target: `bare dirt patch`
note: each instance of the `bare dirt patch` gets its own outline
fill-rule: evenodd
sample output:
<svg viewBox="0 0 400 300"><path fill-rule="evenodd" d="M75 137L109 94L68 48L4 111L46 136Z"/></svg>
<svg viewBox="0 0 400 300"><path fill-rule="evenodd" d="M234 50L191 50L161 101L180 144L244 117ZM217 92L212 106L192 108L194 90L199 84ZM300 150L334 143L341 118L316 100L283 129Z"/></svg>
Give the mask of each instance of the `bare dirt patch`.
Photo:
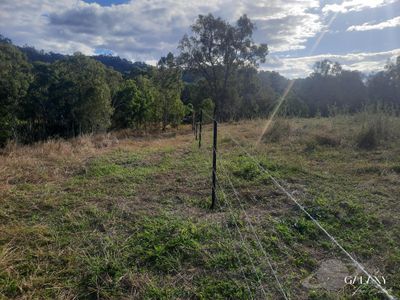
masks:
<svg viewBox="0 0 400 300"><path fill-rule="evenodd" d="M329 259L321 262L319 267L316 272L313 273L309 276L303 281L303 286L309 289L316 289L321 288L325 289L329 291L338 291L342 289L346 285L345 280L344 282L345 277L349 275L349 271L346 265L341 261L337 259Z"/></svg>

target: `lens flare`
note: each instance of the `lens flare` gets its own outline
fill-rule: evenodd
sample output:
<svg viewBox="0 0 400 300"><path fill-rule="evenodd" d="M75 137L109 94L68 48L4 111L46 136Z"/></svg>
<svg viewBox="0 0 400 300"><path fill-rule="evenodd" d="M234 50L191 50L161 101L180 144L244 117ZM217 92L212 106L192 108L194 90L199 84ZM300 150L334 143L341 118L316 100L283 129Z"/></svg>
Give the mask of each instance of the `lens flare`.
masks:
<svg viewBox="0 0 400 300"><path fill-rule="evenodd" d="M329 29L333 22L336 18L338 14L338 12L337 12L333 14L331 18L328 22L325 28L321 33L317 39L314 44L311 48L309 55L312 55L317 47L318 47L321 41L324 37L325 35L329 30Z"/></svg>
<svg viewBox="0 0 400 300"><path fill-rule="evenodd" d="M269 128L275 116L279 110L282 104L286 98L288 94L291 90L295 81L296 80L291 80L285 90L271 114L266 124L263 129L262 133L258 139L256 143L256 146L260 143L263 137Z"/></svg>
<svg viewBox="0 0 400 300"><path fill-rule="evenodd" d="M296 79L290 81L283 94L280 98L277 104L272 112L269 117L265 126L264 127L262 132L260 136L257 140L255 146L257 147L268 130L274 118L278 112L282 104L286 99L287 96L293 87L294 83L295 83ZM332 15L325 28L318 37L317 39L311 48L310 51L309 55L312 55L317 47L318 47L323 38L328 31L331 25L336 18L338 14L338 12L337 12Z"/></svg>

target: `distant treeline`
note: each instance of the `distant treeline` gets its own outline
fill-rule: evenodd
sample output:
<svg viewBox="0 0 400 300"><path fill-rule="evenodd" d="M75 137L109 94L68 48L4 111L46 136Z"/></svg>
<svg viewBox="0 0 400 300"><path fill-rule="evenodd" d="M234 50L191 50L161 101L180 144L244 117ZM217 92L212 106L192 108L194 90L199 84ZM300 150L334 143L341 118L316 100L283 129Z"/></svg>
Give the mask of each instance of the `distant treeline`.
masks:
<svg viewBox="0 0 400 300"><path fill-rule="evenodd" d="M132 62L125 59L117 56L107 55L96 55L89 57L100 62L104 64L105 66L110 67L124 75L139 75L142 73L147 73L152 67L143 62ZM27 45L22 47L18 46L15 46L26 55L27 60L31 63L38 62L52 63L58 60L65 59L69 57L69 55L65 55L58 53L50 52L46 52L42 50L38 50L33 47ZM2 38L3 42L8 39L3 38ZM8 40L10 44L12 41Z"/></svg>
<svg viewBox="0 0 400 300"><path fill-rule="evenodd" d="M53 137L71 137L86 133L105 131L111 129L156 127L165 129L167 125L177 126L190 109L180 99L183 87L181 70L176 66L172 54L161 59L156 67L151 67L142 63L134 65L128 74L122 74L92 58L77 53L71 56L60 56L52 62L33 61L26 57L56 57L56 54L44 54L29 48L29 56L12 44L10 40L1 37L0 44L0 145L4 146L8 140L28 143ZM120 58L114 59L108 61L120 61Z"/></svg>
<svg viewBox="0 0 400 300"><path fill-rule="evenodd" d="M360 72L344 70L338 63L325 60L315 64L313 73L306 78L292 81L275 72L257 70L258 62L264 62L268 52L267 45L255 45L251 38L254 26L244 14L234 26L212 15L200 16L192 28L192 37L184 36L179 45L180 55L176 58L170 53L153 67L142 62L132 62L113 56L102 55L89 57L81 54L67 55L39 51L32 47L17 47L8 39L0 36L0 145L4 146L8 140L27 143L54 137L72 137L80 134L126 128L140 128L177 126L192 110L206 109L220 120L235 120L244 118L267 117L280 100L282 95L287 94L280 110L280 114L292 116L312 117L317 115L325 116L338 111L352 113L360 110L367 105L383 105L398 111L400 104L400 58L382 67L382 71L368 77L363 76ZM286 93L287 87L292 85L290 91Z"/></svg>

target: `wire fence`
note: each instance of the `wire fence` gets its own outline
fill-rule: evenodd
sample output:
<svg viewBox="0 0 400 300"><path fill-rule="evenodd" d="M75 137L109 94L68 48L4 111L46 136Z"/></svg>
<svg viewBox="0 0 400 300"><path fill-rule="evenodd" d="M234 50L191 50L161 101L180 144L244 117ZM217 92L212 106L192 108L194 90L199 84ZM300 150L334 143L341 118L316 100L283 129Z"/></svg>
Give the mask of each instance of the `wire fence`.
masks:
<svg viewBox="0 0 400 300"><path fill-rule="evenodd" d="M257 272L255 263L251 253L252 251L246 242L247 240L253 242L261 252L275 281L276 287L283 299L290 299L289 294L280 280L276 267L273 261L262 244L260 236L254 227L247 213L242 200L240 194L235 186L229 171L224 165L218 163L218 169L213 167L212 175L216 177L216 187L222 196L218 200L218 207L223 210L227 210L233 222L241 243L253 270L257 277L257 283L264 298L268 298L267 293L260 277ZM262 165L258 159L253 155L234 137L228 131L224 131L224 136L233 142L240 150L243 154L253 161L256 167L267 176L278 189L311 221L352 263L355 267L368 277L377 289L381 292L389 299L397 299L392 295L381 285L369 271L344 248L337 238L332 235L307 209L282 183L278 181L268 169ZM246 224L250 230L250 235L242 231L234 216L233 204L230 198L231 194L236 201L237 206L244 217ZM253 298L248 278L245 276L244 267L237 252L235 252L245 282L248 289L250 298ZM203 110L202 114L206 115L209 119L214 121L214 128L219 122L213 117ZM217 154L217 147L215 141L212 150L215 158ZM225 185L221 185L224 180L228 183ZM201 142L198 143L200 148ZM216 133L214 129L214 137ZM225 228L229 231L229 228Z"/></svg>

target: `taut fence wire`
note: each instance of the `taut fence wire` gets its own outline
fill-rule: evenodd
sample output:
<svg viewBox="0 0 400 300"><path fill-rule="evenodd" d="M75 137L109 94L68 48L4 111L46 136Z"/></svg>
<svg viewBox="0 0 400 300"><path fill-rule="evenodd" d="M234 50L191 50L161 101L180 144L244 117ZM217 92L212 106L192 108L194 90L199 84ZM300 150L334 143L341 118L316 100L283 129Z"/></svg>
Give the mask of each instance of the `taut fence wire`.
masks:
<svg viewBox="0 0 400 300"><path fill-rule="evenodd" d="M253 161L258 168L270 178L274 185L284 193L287 197L290 200L321 230L338 249L348 257L353 264L355 266L370 279L377 289L378 289L389 299L397 299L387 291L366 269L363 265L359 262L340 244L336 238L323 227L319 221L315 219L299 201L299 200L295 198L291 192L286 188L272 175L270 171L266 168L256 159L254 155L251 155L247 149L243 147L239 141L232 136L229 132L225 132L226 136L249 158ZM265 251L265 249L261 249L267 260L267 261L276 280L279 288L285 299L289 299L286 294L274 268ZM204 111L201 113L204 114L214 122L214 141L212 150L213 152L213 161L216 157L217 152L216 141L216 125L221 125L215 118ZM244 209L240 200L239 194L233 184L229 176L229 184L239 202L242 211L245 213L246 219L248 222L248 217ZM217 184L223 192L218 181L217 172L215 164L213 163L212 177L217 179ZM262 247L259 237L255 234L256 245L257 244ZM226 202L226 193L222 192L223 197ZM231 210L231 206L227 205L227 209ZM243 237L241 233L239 234L243 242ZM256 231L250 226L253 233ZM236 223L237 230L240 230ZM222 170L225 172L228 170L224 169ZM215 191L214 185L212 190Z"/></svg>

